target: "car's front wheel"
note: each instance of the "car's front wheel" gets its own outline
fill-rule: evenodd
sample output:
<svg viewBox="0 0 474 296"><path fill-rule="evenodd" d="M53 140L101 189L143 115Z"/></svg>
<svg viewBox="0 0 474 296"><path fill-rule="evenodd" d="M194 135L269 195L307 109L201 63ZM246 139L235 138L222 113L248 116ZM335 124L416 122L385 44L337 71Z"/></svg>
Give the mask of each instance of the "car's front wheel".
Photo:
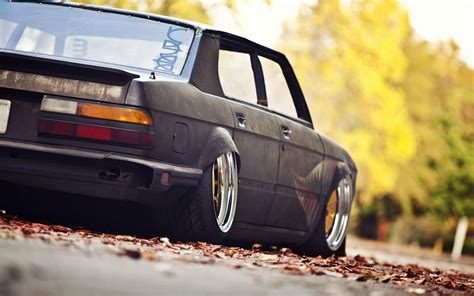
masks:
<svg viewBox="0 0 474 296"><path fill-rule="evenodd" d="M205 241L215 243L220 243L224 239L231 228L234 220L237 204L238 186L238 171L235 153L229 152L218 157L204 172L200 184L191 190L183 197L177 205L176 213L177 231L177 238L181 240L190 241Z"/></svg>
<svg viewBox="0 0 474 296"><path fill-rule="evenodd" d="M346 175L339 180L336 186L327 200L318 224L317 225L310 240L303 246L301 251L308 255L320 255L326 257L333 255L340 256L345 256L345 244L352 201L354 192L353 187L353 183L350 175Z"/></svg>

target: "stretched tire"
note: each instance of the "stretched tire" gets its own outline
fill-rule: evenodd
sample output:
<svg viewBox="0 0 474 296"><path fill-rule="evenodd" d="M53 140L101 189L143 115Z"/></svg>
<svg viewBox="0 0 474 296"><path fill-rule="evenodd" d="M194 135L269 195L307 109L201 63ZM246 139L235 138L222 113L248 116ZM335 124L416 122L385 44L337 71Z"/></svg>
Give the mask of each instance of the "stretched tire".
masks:
<svg viewBox="0 0 474 296"><path fill-rule="evenodd" d="M221 243L231 228L234 220L237 203L238 187L238 171L236 158L234 153L230 152L218 157L204 172L200 184L191 190L184 196L180 200L177 206L176 213L177 238L184 241L205 241L213 243Z"/></svg>
<svg viewBox="0 0 474 296"><path fill-rule="evenodd" d="M314 256L320 255L324 257L328 257L333 255L338 256L345 256L345 244L349 218L353 195L354 194L352 178L348 174L340 178L327 200L319 221L315 229L311 238L299 250L307 255Z"/></svg>

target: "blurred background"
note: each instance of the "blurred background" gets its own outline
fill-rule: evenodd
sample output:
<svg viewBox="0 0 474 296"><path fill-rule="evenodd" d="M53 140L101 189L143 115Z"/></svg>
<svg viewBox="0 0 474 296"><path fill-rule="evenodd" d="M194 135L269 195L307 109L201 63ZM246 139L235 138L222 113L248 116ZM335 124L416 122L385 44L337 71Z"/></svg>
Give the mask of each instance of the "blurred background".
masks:
<svg viewBox="0 0 474 296"><path fill-rule="evenodd" d="M359 170L357 194L351 222L352 233L357 236L400 244L406 244L432 248L434 252L451 251L458 221L467 216L469 224L463 254L474 254L474 1L466 0L351 0L309 0L305 1L263 0L213 0L203 1L181 0L81 0L84 2L150 12L205 23L236 33L285 53L294 67L310 107L315 128L343 145L355 159Z"/></svg>

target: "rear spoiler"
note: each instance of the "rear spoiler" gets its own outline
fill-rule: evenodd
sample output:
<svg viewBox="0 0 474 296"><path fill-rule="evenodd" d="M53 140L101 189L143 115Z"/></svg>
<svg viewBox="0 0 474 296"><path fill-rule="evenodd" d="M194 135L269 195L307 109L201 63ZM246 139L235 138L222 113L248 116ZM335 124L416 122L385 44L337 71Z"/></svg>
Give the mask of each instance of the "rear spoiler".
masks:
<svg viewBox="0 0 474 296"><path fill-rule="evenodd" d="M125 85L131 80L140 76L118 69L74 62L66 61L54 58L48 58L12 52L0 51L0 69L21 72L57 77L80 80L115 85Z"/></svg>

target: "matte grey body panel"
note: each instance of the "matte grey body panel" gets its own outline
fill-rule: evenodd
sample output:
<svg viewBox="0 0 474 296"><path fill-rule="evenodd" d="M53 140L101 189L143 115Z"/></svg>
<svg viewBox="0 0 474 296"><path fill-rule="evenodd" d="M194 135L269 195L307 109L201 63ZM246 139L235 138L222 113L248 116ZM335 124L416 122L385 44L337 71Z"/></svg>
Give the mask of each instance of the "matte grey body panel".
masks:
<svg viewBox="0 0 474 296"><path fill-rule="evenodd" d="M260 225L264 225L267 214L273 201L274 193L274 185L277 179L279 151L279 138L278 125L273 114L261 110L241 103L232 102L233 117L235 126L234 137L234 141L239 151L241 159L241 167L239 173L239 201L237 206L236 217L236 222L248 223ZM245 118L243 124L239 121L241 117Z"/></svg>
<svg viewBox="0 0 474 296"><path fill-rule="evenodd" d="M278 176L274 201L267 219L266 224L270 226L306 231L312 230L319 216L324 200L321 194L321 185L320 180L314 180L311 176L315 174L315 169L319 175L323 172L322 162L324 158L324 149L321 141L317 133L311 129L281 116L276 116L279 125L280 139L280 158L278 172Z"/></svg>

